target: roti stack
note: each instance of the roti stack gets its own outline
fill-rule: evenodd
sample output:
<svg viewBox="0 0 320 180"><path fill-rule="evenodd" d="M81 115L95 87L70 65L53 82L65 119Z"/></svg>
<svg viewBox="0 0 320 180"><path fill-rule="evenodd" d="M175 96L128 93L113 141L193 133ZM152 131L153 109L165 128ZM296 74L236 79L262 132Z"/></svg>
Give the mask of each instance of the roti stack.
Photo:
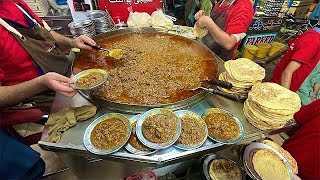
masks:
<svg viewBox="0 0 320 180"><path fill-rule="evenodd" d="M254 126L262 130L271 130L278 129L282 127L288 123L288 121L292 119L294 114L300 109L301 105L301 101L299 97L296 93L289 90L277 84L268 82L266 83L259 83L253 86L251 91L249 92L248 97L244 104L244 114L248 121Z"/></svg>
<svg viewBox="0 0 320 180"><path fill-rule="evenodd" d="M227 89L221 88L219 87L220 90L227 93L238 95L243 98L246 98L248 93L253 85L258 82L261 82L265 77L265 69L251 60L250 60L246 58L239 58L241 59L234 60L230 60L224 63L224 66L226 71L221 73L219 76L219 80L230 82L233 86L233 88L229 90Z"/></svg>

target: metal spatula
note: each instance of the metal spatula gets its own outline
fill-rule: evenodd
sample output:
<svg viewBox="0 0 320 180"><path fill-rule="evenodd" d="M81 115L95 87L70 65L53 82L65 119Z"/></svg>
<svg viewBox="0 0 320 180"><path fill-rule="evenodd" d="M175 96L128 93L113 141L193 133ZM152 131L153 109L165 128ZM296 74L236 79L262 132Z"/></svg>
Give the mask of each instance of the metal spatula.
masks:
<svg viewBox="0 0 320 180"><path fill-rule="evenodd" d="M239 95L235 95L223 92L212 88L208 88L200 86L201 87L197 87L190 90L192 91L200 89L204 90L210 93L219 95L235 101L237 101L241 100L241 97Z"/></svg>

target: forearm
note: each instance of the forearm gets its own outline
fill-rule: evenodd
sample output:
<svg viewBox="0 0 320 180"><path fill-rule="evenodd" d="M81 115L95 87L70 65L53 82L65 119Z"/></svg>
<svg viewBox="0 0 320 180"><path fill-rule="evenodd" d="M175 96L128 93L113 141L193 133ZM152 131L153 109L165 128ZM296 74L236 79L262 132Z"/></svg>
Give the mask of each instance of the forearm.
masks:
<svg viewBox="0 0 320 180"><path fill-rule="evenodd" d="M66 37L54 31L50 31L51 36L52 35L59 45L71 47L75 46L73 44L73 39Z"/></svg>
<svg viewBox="0 0 320 180"><path fill-rule="evenodd" d="M0 108L5 107L16 105L33 96L42 92L47 89L45 85L40 81L42 77L38 77L38 78L15 85L11 86L0 86Z"/></svg>
<svg viewBox="0 0 320 180"><path fill-rule="evenodd" d="M209 32L215 41L221 46L225 49L227 50L231 50L234 46L236 43L236 39L232 36L228 34L218 27L213 21L209 21L207 24L207 28Z"/></svg>
<svg viewBox="0 0 320 180"><path fill-rule="evenodd" d="M289 73L284 71L281 76L281 85L286 88L289 89L290 89L292 77L292 73Z"/></svg>

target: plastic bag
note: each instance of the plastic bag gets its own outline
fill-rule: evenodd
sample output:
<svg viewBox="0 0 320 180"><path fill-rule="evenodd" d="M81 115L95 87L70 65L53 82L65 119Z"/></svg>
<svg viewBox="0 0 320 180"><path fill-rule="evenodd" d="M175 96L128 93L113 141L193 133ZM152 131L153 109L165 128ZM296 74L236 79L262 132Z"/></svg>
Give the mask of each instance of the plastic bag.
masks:
<svg viewBox="0 0 320 180"><path fill-rule="evenodd" d="M156 27L165 28L168 30L172 29L173 25L173 21L166 16L162 11L163 10L156 10L158 11L154 11L151 16L151 21L152 27Z"/></svg>
<svg viewBox="0 0 320 180"><path fill-rule="evenodd" d="M130 12L129 16L127 20L127 23L128 27L151 27L151 17L148 13L144 12Z"/></svg>

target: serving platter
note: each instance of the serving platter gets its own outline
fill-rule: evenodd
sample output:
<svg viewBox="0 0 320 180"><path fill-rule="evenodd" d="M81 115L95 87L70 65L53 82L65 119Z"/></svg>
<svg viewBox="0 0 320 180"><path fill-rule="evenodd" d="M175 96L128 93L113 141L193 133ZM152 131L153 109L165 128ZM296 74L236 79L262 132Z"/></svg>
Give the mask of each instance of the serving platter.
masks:
<svg viewBox="0 0 320 180"><path fill-rule="evenodd" d="M254 153L261 149L267 149L272 151L280 158L287 168L289 172L290 178L292 180L294 179L292 168L289 163L284 156L277 151L271 147L267 145L262 143L255 142L250 144L245 148L244 153L242 159L242 161L246 170L250 177L254 177L252 178L256 180L261 180L260 176L257 173L254 169L254 166L252 162L253 157Z"/></svg>

